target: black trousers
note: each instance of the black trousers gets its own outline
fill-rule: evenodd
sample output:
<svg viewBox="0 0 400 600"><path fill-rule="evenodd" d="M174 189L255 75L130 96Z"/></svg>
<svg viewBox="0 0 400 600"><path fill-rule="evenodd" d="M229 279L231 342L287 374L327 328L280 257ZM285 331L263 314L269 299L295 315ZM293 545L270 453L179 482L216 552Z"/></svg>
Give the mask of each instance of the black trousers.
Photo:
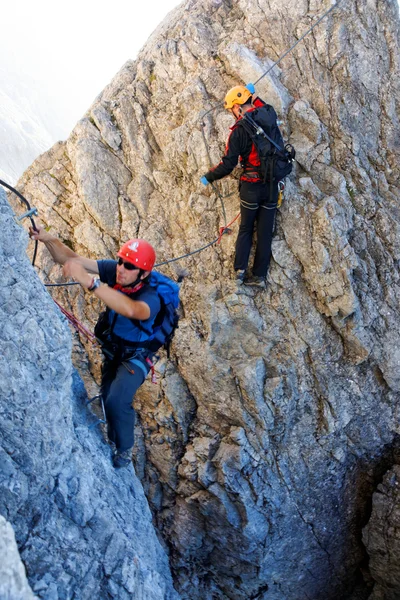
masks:
<svg viewBox="0 0 400 600"><path fill-rule="evenodd" d="M254 276L266 276L271 258L271 248L276 209L278 194L278 189L277 184L273 184L272 195L270 182L265 184L260 182L253 183L249 182L240 182L240 188L241 210L241 222L236 243L236 251L234 265L235 270L247 270L252 243L254 227L256 223L257 239L257 243L252 271Z"/></svg>
<svg viewBox="0 0 400 600"><path fill-rule="evenodd" d="M133 373L128 370L119 360L113 360L105 359L102 368L102 379L101 392L103 397L108 429L108 436L110 440L116 444L116 448L121 451L127 450L133 447L134 441L134 434L135 414L133 406L133 402L134 396L137 390L144 381L148 368L132 363L128 365Z"/></svg>

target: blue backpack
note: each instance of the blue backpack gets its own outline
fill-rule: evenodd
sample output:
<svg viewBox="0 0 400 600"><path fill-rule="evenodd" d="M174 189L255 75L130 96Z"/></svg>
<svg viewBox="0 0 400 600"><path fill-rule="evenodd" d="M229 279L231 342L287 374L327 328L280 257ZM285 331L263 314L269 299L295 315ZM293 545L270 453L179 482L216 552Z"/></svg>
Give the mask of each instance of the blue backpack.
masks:
<svg viewBox="0 0 400 600"><path fill-rule="evenodd" d="M149 281L149 285L155 288L159 296L161 304L161 308L155 320L153 327L153 332L149 339L144 344L152 353L162 347L166 347L168 358L169 356L169 349L175 330L178 325L179 316L177 311L180 302L179 297L180 288L178 284L168 277L156 271L152 271Z"/></svg>
<svg viewBox="0 0 400 600"><path fill-rule="evenodd" d="M128 351L134 348L143 348L148 350L153 353L160 349L163 345L166 349L169 358L169 348L176 328L178 324L179 316L177 311L179 304L179 285L168 277L153 270L149 279L149 285L156 290L160 300L160 310L155 319L151 335L145 340L138 342L129 342L115 335L113 331L115 323L118 316L116 313L113 320L110 324L109 314L111 310L108 308L101 314L95 328L95 335L101 343L103 351L111 357L116 353L119 347L120 354L124 348ZM136 326L148 335L148 330L141 326L141 321L136 321Z"/></svg>

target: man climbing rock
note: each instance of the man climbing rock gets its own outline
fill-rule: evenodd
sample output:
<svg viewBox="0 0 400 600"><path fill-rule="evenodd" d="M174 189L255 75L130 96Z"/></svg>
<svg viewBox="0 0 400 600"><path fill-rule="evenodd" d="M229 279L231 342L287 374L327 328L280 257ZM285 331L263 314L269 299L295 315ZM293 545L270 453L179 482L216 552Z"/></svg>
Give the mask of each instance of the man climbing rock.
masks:
<svg viewBox="0 0 400 600"><path fill-rule="evenodd" d="M278 195L278 179L273 175L269 179L260 157L260 153L255 143L255 137L245 122L245 118L257 113L261 108L265 115L265 120L269 125L267 133L274 136L277 145L284 149L284 144L276 122L277 116L274 108L258 98L253 99L254 87L250 83L249 86L235 86L227 92L223 106L235 116L236 122L232 127L221 162L202 177L201 182L205 185L229 175L237 165L239 158L243 169L239 182L241 222L237 239L234 266L237 284L245 283L265 287L267 274L271 255L271 246ZM257 243L251 277L247 281L246 276L255 222L257 233ZM277 150L272 146L272 155Z"/></svg>
<svg viewBox="0 0 400 600"><path fill-rule="evenodd" d="M44 227L39 227L37 232L30 228L30 237L44 243L55 261L63 266L63 273L80 283L83 288L90 291L106 304L107 310L101 315L95 330L96 336L103 340L102 392L107 420L109 441L114 448L113 464L117 468L128 466L131 462L134 433L135 413L132 404L135 393L143 382L150 369L152 353L145 346L153 331L153 325L160 310L160 299L156 289L149 284L149 277L155 262L155 251L149 243L141 239L130 240L123 245L118 253L119 260L94 260L79 256L59 240L45 231Z"/></svg>

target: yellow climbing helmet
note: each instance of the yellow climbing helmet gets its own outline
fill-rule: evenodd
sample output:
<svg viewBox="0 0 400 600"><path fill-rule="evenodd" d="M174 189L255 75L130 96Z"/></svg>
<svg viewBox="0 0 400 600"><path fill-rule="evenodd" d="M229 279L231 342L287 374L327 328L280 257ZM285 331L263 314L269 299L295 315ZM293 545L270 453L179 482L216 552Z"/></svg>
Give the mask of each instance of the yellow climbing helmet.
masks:
<svg viewBox="0 0 400 600"><path fill-rule="evenodd" d="M226 109L230 109L236 104L242 105L248 101L252 94L245 86L240 85L232 88L228 91L225 97L224 106Z"/></svg>

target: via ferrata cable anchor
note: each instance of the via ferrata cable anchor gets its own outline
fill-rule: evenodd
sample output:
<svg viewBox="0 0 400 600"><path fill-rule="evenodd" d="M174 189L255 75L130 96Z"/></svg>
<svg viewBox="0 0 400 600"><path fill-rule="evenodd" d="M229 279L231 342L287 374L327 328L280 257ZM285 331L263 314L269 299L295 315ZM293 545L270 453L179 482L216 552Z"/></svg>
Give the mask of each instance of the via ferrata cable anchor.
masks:
<svg viewBox="0 0 400 600"><path fill-rule="evenodd" d="M21 221L25 218L31 218L34 214L34 216L38 216L38 212L37 208L34 207L32 208L21 215L20 216L16 216L15 218L17 222Z"/></svg>

